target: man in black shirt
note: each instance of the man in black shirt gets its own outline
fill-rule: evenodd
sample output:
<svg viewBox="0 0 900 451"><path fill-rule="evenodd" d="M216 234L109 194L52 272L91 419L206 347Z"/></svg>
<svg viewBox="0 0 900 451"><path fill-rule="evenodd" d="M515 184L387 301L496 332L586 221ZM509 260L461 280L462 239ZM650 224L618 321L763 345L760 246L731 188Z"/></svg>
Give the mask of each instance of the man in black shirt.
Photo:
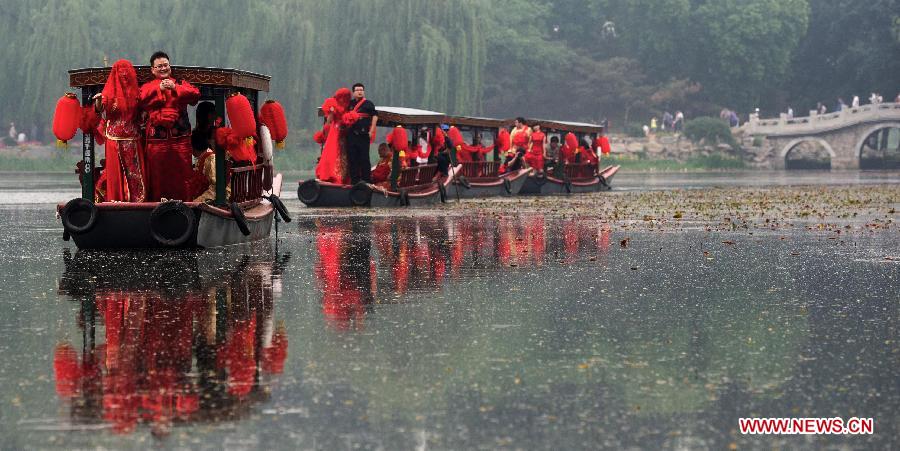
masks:
<svg viewBox="0 0 900 451"><path fill-rule="evenodd" d="M377 118L375 107L373 103L365 98L365 86L361 83L355 83L352 88L352 97L350 105L350 109L357 112L360 117L347 131L345 146L347 154L348 171L352 185L360 181L371 182L371 163L369 153L369 147L376 130Z"/></svg>

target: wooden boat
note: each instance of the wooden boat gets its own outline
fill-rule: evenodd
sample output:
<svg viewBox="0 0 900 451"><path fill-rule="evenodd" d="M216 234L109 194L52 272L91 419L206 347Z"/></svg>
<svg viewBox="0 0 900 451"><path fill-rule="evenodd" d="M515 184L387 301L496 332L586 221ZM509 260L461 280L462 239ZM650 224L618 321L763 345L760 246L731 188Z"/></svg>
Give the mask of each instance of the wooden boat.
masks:
<svg viewBox="0 0 900 451"><path fill-rule="evenodd" d="M448 197L452 199L473 198L481 198L516 195L525 183L527 177L534 171L530 168L526 168L499 175L500 160L499 153L495 148L491 161L460 162L461 169L455 178L448 192ZM510 125L511 120L477 117L455 116L449 116L445 119L447 124L455 126L464 132L469 132L483 136L485 131L491 133L496 143L499 129Z"/></svg>
<svg viewBox="0 0 900 451"><path fill-rule="evenodd" d="M217 173L216 201L210 204L172 200L165 202L94 202L95 151L93 135L85 133L82 142L82 197L58 205L57 210L64 228L64 239L72 239L79 248L96 248L215 247L263 239L269 236L276 210L283 221L290 221L288 213L280 199L282 176L275 173L269 156L260 156L255 165L227 168L224 149L216 149ZM260 91L268 91L270 77L241 70L177 66L172 69L178 78L188 81L200 90L201 100L214 101L217 111L223 112L226 97L237 92L245 94L256 115ZM81 90L82 104L88 104L93 96L101 91L109 73L109 67L69 70L70 86ZM149 66L136 66L139 82L144 83L152 78ZM272 143L257 143L257 155L264 154L262 146ZM231 196L226 196L226 180L230 180Z"/></svg>
<svg viewBox="0 0 900 451"><path fill-rule="evenodd" d="M448 177L436 177L436 165L423 165L397 170L392 176L391 187L383 188L363 182L354 185L338 184L312 179L298 181L298 199L309 207L386 207L431 205L447 201L447 192L460 168L452 168ZM400 126L414 131L421 126L439 126L445 117L443 113L408 108L380 106L376 108L379 126L392 127ZM393 167L399 168L399 156L395 153Z"/></svg>
<svg viewBox="0 0 900 451"><path fill-rule="evenodd" d="M619 166L608 166L601 171L595 172L596 166L588 164L569 164L564 167L564 175L560 177L549 175L539 177L532 175L528 176L518 194L525 195L540 195L580 193L606 191L611 189L609 183L619 169Z"/></svg>
<svg viewBox="0 0 900 451"><path fill-rule="evenodd" d="M528 176L519 193L523 195L543 195L597 192L611 189L610 182L619 169L619 166L609 166L601 170L593 164L583 163L566 164L560 163L552 173L548 172L540 176L532 174ZM532 122L541 126L549 138L551 134L558 134L561 142L565 133L573 132L580 142L585 136L597 137L596 135L603 131L603 126L594 124L573 122L542 120L537 120Z"/></svg>

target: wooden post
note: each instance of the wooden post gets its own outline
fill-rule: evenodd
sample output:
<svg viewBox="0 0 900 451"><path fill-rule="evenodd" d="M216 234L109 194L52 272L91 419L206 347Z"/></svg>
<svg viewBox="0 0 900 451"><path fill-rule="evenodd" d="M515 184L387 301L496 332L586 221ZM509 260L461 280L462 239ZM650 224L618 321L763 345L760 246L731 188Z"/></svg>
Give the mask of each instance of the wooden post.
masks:
<svg viewBox="0 0 900 451"><path fill-rule="evenodd" d="M95 200L95 180L94 176L95 170L94 161L95 163L94 138L92 132L82 132L82 160L83 164L82 175L82 198L86 199L92 202ZM82 90L82 105L86 105L90 106L92 102L93 91L98 88L83 87Z"/></svg>
<svg viewBox="0 0 900 451"><path fill-rule="evenodd" d="M214 149L215 157L216 185L215 204L221 206L227 204L227 193L226 189L227 183L226 176L226 152L221 146L216 145ZM226 96L220 94L215 97L214 101L217 115L224 120L226 115L225 108L225 100Z"/></svg>

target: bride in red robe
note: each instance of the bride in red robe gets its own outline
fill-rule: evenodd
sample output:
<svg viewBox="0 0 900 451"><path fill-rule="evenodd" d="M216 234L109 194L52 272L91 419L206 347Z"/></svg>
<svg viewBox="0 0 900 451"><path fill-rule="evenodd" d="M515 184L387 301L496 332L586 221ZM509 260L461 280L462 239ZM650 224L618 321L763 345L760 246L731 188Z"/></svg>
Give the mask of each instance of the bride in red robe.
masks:
<svg viewBox="0 0 900 451"><path fill-rule="evenodd" d="M100 126L105 137L105 154L106 162L105 171L106 186L105 201L144 202L146 198L145 177L145 159L139 124L140 116L138 109L140 93L135 69L129 60L119 60L112 67L109 76L99 99L99 107L105 119Z"/></svg>
<svg viewBox="0 0 900 451"><path fill-rule="evenodd" d="M323 129L325 140L321 156L317 165L315 173L318 180L338 184L349 184L349 179L346 173L346 165L343 159L341 128L341 118L349 109L351 93L348 88L339 88L333 96L325 100L321 108L327 119Z"/></svg>

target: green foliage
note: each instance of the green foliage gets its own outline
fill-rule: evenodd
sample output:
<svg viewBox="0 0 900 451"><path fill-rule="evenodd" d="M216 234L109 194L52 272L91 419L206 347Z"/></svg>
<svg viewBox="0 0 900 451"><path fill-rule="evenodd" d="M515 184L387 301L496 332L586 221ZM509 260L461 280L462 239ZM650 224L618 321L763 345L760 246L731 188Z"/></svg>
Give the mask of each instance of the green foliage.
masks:
<svg viewBox="0 0 900 451"><path fill-rule="evenodd" d="M52 3L5 0L0 15L0 61L11 62L0 79L0 123L14 122L25 131L34 123L45 130L55 101L67 88L67 69L109 64L122 57L141 65L156 48L168 51L175 64L232 67L273 75L270 97L282 101L293 130L312 129L319 123L314 108L339 87L363 81L371 98L380 105L400 105L471 115L544 117L564 120L628 122L667 110L683 110L691 117L718 111L722 106L745 112L756 106L771 110L823 101L876 91L892 99L900 66L900 0L849 1L843 0L480 0L435 1L425 0L222 0L212 9L195 2L130 0L60 0Z"/></svg>
<svg viewBox="0 0 900 451"><path fill-rule="evenodd" d="M701 140L708 144L726 143L737 149L738 145L727 123L717 118L709 117L699 117L686 122L684 130L684 135L689 139L695 143L699 143Z"/></svg>

